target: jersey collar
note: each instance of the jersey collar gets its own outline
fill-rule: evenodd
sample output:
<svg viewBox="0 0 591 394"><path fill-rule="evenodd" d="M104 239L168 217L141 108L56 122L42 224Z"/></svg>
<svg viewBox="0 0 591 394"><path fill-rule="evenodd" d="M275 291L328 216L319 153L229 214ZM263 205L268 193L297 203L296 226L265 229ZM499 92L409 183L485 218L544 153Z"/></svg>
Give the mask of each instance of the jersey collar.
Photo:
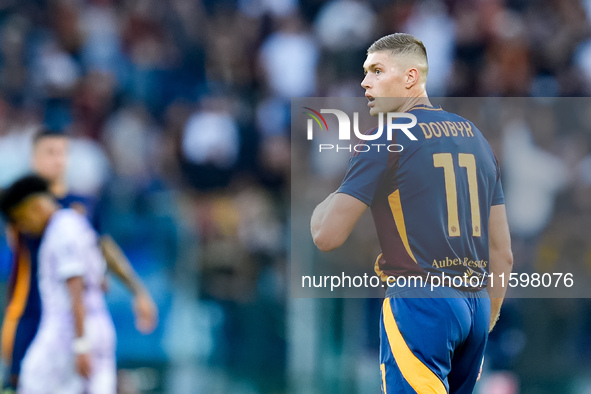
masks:
<svg viewBox="0 0 591 394"><path fill-rule="evenodd" d="M423 104L419 104L414 106L409 110L408 110L409 112L416 109L425 110L438 111L442 111L442 110L441 106L434 107Z"/></svg>

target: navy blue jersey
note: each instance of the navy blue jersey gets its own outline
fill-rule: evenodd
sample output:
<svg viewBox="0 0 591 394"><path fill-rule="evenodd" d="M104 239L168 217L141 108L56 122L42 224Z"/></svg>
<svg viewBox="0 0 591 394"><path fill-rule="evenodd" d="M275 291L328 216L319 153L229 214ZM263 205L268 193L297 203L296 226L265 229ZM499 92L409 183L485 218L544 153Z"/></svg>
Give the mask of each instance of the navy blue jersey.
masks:
<svg viewBox="0 0 591 394"><path fill-rule="evenodd" d="M385 131L378 140L365 143L370 149L362 149L351 158L346 175L338 192L349 194L370 206L382 251L375 264L376 271L384 281L389 276L428 275L441 274L482 277L489 272L488 225L491 205L504 204L498 163L490 146L476 126L466 119L438 108L419 105L408 111L417 117L417 125L410 130L418 140L414 142L400 130L395 130L390 142ZM385 147L394 144L402 145L403 149L392 148L390 153Z"/></svg>
<svg viewBox="0 0 591 394"><path fill-rule="evenodd" d="M65 196L57 199L62 208L71 208L86 216L89 221L97 233L101 235L101 228L99 216L98 199L91 196L84 196L73 194L69 194Z"/></svg>

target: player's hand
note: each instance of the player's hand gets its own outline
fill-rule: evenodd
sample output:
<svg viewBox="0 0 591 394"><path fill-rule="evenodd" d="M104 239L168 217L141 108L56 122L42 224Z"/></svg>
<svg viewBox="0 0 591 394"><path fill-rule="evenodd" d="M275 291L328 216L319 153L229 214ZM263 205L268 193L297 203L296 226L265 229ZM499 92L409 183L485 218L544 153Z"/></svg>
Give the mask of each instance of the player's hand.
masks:
<svg viewBox="0 0 591 394"><path fill-rule="evenodd" d="M89 378L91 373L91 365L90 356L87 352L83 354L77 354L76 357L76 367L77 371L81 376L85 378Z"/></svg>
<svg viewBox="0 0 591 394"><path fill-rule="evenodd" d="M137 329L143 334L148 334L154 331L157 324L157 318L158 312L157 308L149 294L143 290L135 296L133 303L133 307L135 318L135 324Z"/></svg>

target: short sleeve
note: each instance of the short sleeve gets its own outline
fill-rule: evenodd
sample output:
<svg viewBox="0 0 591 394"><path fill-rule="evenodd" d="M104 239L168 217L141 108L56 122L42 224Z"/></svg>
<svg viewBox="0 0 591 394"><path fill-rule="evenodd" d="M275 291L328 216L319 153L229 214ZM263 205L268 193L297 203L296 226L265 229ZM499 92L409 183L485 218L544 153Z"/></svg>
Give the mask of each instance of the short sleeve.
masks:
<svg viewBox="0 0 591 394"><path fill-rule="evenodd" d="M505 204L505 201L504 194L502 186L500 169L498 165L497 166L497 177L493 192L493 197L491 206L492 205L500 205Z"/></svg>
<svg viewBox="0 0 591 394"><path fill-rule="evenodd" d="M66 217L62 216L54 231L59 232L59 237L53 246L56 274L59 279L66 280L69 278L77 276L83 276L85 272L85 256L84 247L81 241L84 236L85 232L84 228L80 222L80 218L74 217L76 214Z"/></svg>
<svg viewBox="0 0 591 394"><path fill-rule="evenodd" d="M85 269L83 257L80 246L75 242L68 240L60 245L56 250L56 272L58 277L63 280L66 280L72 277L81 276L85 273Z"/></svg>
<svg viewBox="0 0 591 394"><path fill-rule="evenodd" d="M387 153L383 154L373 155L369 152L365 152L350 158L348 169L341 185L337 192L351 195L369 206L372 204L376 191L385 172L387 167Z"/></svg>

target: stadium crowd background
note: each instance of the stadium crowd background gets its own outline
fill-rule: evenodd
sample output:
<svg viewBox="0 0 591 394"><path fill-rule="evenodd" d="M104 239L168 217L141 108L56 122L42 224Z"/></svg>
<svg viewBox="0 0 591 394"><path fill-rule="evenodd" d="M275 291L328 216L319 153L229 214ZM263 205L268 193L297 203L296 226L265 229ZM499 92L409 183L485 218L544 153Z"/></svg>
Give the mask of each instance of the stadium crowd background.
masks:
<svg viewBox="0 0 591 394"><path fill-rule="evenodd" d="M121 393L363 393L379 391L377 360L379 300L335 299L294 300L289 297L290 97L321 96L361 96L362 65L368 45L383 35L398 31L410 32L425 41L430 61L428 90L431 96L583 96L591 94L591 0L368 1L270 0L7 0L0 2L0 188L27 170L31 135L41 124L64 129L73 137L70 181L73 192L101 194L102 227L116 238L146 282L160 308L160 325L155 333L144 337L134 331L128 296L114 280L107 298L117 327ZM591 130L585 127L571 130L531 126L522 133L519 155L508 153L513 146L501 129L486 134L502 163L515 250L516 271L542 263L591 265ZM591 303L586 299L513 300L509 300L498 327L491 338L481 389L482 393L586 393L591 391ZM0 271L4 287L11 263L5 240L0 245ZM523 173L514 158L535 164L533 172ZM338 185L341 174L330 174L326 187Z"/></svg>

